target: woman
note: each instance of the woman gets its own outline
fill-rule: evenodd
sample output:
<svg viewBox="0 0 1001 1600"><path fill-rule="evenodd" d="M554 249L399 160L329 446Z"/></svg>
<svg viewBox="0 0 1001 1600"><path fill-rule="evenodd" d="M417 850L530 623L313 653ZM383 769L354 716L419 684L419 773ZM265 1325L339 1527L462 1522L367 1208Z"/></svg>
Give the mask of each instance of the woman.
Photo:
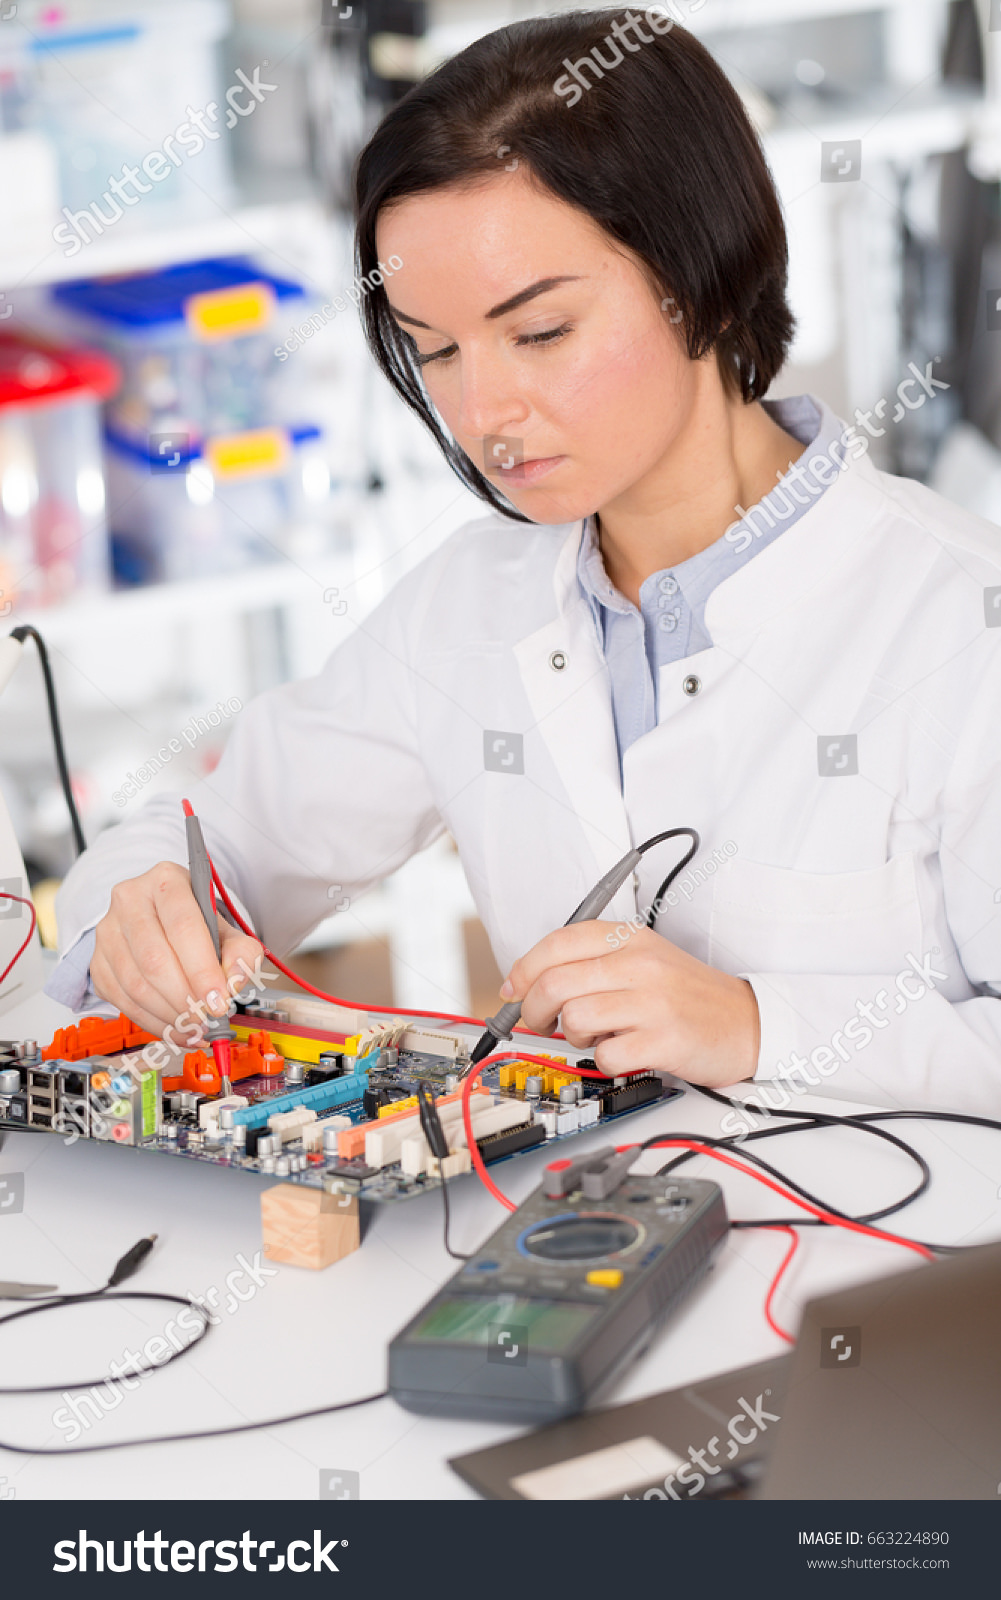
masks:
<svg viewBox="0 0 1001 1600"><path fill-rule="evenodd" d="M787 1076L841 1097L972 1111L994 1110L1001 1085L1001 1009L988 987L1001 976L998 748L999 635L985 624L985 592L1001 592L997 529L869 463L863 440L815 399L763 400L791 340L782 214L759 145L737 96L704 48L662 14L605 10L521 22L476 41L393 107L361 154L356 177L358 267L376 286L363 302L367 340L391 383L430 428L456 472L491 508L404 579L313 679L269 691L244 712L216 772L191 795L219 870L269 944L289 950L329 911L330 885L352 897L449 829L524 1024L543 1033L557 1025L608 1072L653 1067L708 1086ZM68 875L58 907L66 958L50 992L79 1005L87 984L158 1034L197 996L213 996L256 947L224 923L221 972L189 891L179 799L166 797L100 838ZM591 885L634 843L676 826L698 829L700 850L662 904L653 904L679 841L651 850L600 921L560 926ZM403 261L380 288L378 262Z"/></svg>

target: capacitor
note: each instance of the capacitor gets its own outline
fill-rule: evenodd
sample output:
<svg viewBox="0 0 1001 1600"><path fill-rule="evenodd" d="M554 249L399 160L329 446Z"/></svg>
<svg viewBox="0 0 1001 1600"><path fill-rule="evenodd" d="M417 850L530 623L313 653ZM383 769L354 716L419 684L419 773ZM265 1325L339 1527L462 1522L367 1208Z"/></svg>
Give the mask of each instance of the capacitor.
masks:
<svg viewBox="0 0 1001 1600"><path fill-rule="evenodd" d="M526 1099L540 1099L542 1092L542 1078L537 1075L528 1075L525 1080L525 1087L524 1091Z"/></svg>
<svg viewBox="0 0 1001 1600"><path fill-rule="evenodd" d="M21 1085L21 1078L20 1071L15 1068L6 1068L0 1071L0 1095L8 1096L18 1093Z"/></svg>
<svg viewBox="0 0 1001 1600"><path fill-rule="evenodd" d="M283 1176L288 1175L290 1168L290 1158L283 1155L277 1157L273 1163L275 1174Z"/></svg>
<svg viewBox="0 0 1001 1600"><path fill-rule="evenodd" d="M576 1087L571 1083L560 1088L559 1098L561 1107L572 1106L576 1104L577 1094Z"/></svg>
<svg viewBox="0 0 1001 1600"><path fill-rule="evenodd" d="M274 1136L269 1134L264 1134L259 1138L257 1148L258 1156L264 1158L275 1153L276 1141Z"/></svg>
<svg viewBox="0 0 1001 1600"><path fill-rule="evenodd" d="M245 1124L234 1124L232 1131L232 1136L234 1147L245 1150L247 1137L247 1129Z"/></svg>
<svg viewBox="0 0 1001 1600"><path fill-rule="evenodd" d="M172 1123L167 1123L163 1129L163 1136L170 1142L176 1142L178 1137L178 1130L176 1125Z"/></svg>
<svg viewBox="0 0 1001 1600"><path fill-rule="evenodd" d="M343 1057L341 1053L326 1051L319 1053L318 1064L319 1068L329 1075L334 1075L343 1070Z"/></svg>
<svg viewBox="0 0 1001 1600"><path fill-rule="evenodd" d="M285 1074L285 1079L287 1084L301 1084L304 1078L305 1068L303 1063L299 1061L286 1061Z"/></svg>
<svg viewBox="0 0 1001 1600"><path fill-rule="evenodd" d="M218 1121L220 1129L224 1131L231 1131L234 1125L234 1114L232 1106L225 1106L220 1109Z"/></svg>
<svg viewBox="0 0 1001 1600"><path fill-rule="evenodd" d="M40 1054L37 1041L33 1040L25 1040L15 1044L14 1053L19 1059L27 1061L33 1060Z"/></svg>
<svg viewBox="0 0 1001 1600"><path fill-rule="evenodd" d="M334 1127L324 1127L322 1136L323 1140L323 1150L325 1155L329 1157L336 1157L338 1153L338 1128Z"/></svg>
<svg viewBox="0 0 1001 1600"><path fill-rule="evenodd" d="M260 1164L261 1172L270 1173L276 1171L276 1158L272 1155L266 1155L261 1159Z"/></svg>
<svg viewBox="0 0 1001 1600"><path fill-rule="evenodd" d="M386 1049L386 1064L390 1066L396 1066L399 1061L399 1050L396 1046L391 1046Z"/></svg>
<svg viewBox="0 0 1001 1600"><path fill-rule="evenodd" d="M445 1089L446 1093L454 1093L459 1087L459 1079L458 1074L451 1072L446 1074L445 1079Z"/></svg>

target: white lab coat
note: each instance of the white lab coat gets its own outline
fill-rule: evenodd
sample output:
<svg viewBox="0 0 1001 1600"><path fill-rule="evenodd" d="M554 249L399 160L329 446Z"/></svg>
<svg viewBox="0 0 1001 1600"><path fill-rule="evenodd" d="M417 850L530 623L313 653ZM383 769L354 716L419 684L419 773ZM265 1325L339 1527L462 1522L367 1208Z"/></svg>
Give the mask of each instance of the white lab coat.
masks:
<svg viewBox="0 0 1001 1600"><path fill-rule="evenodd" d="M660 669L659 725L627 750L621 785L606 668L574 568L583 524L525 526L491 514L463 528L403 580L331 656L320 675L264 693L239 716L218 769L189 792L220 870L272 947L288 952L346 895L353 898L449 829L502 970L565 919L590 886L631 844L672 826L695 826L703 844L658 920L658 931L703 961L750 979L761 1011L760 1080L786 1075L796 1051L811 1082L833 1096L1001 1115L1001 1002L977 987L1001 980L1001 630L985 623L985 590L1001 587L1001 531L918 484L878 472L866 457L852 461L802 518L712 592L704 617L714 647ZM111 885L163 859L186 861L179 799L159 797L100 838L68 875L57 906L63 948L105 913ZM611 926L647 906L685 841L655 849L605 913Z"/></svg>

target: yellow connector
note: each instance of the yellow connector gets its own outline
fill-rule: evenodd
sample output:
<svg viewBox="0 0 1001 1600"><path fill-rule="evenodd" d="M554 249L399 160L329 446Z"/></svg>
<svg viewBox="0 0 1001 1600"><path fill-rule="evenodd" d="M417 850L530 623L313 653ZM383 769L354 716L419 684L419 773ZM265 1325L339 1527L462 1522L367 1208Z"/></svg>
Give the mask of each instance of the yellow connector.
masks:
<svg viewBox="0 0 1001 1600"><path fill-rule="evenodd" d="M510 1088L515 1084L516 1070L514 1063L508 1063L503 1065L499 1069L499 1086L502 1088Z"/></svg>
<svg viewBox="0 0 1001 1600"><path fill-rule="evenodd" d="M343 1045L339 1047L343 1054L357 1055L358 1046L361 1035L356 1034L349 1037L345 1038Z"/></svg>
<svg viewBox="0 0 1001 1600"><path fill-rule="evenodd" d="M407 1098L393 1101L384 1106L378 1108L377 1116L380 1118L395 1115L401 1112L418 1106L418 1100L415 1095Z"/></svg>
<svg viewBox="0 0 1001 1600"><path fill-rule="evenodd" d="M525 1090L525 1084L529 1071L529 1067L523 1067L519 1065L516 1069L515 1086L518 1093L523 1094Z"/></svg>

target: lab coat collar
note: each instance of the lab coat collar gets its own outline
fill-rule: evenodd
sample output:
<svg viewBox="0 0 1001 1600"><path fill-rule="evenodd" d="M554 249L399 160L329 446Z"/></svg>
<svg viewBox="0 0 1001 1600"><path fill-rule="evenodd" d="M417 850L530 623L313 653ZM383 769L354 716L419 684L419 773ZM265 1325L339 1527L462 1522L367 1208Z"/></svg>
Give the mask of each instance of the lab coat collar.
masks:
<svg viewBox="0 0 1001 1600"><path fill-rule="evenodd" d="M887 509L896 509L889 482L872 464L867 453L853 456L843 442L832 458L832 471L842 458L844 469L791 526L714 589L706 602L705 621L714 643L748 634L785 609L822 578L824 573L855 550ZM578 574L578 557L589 519L567 524L554 569L554 591L558 613L570 622L583 609L590 617L590 608L581 592ZM822 414L821 436L825 436L824 421L837 420L822 401L814 401ZM807 444L801 460L804 466L819 452ZM853 428L851 445L857 452L860 435ZM757 517L757 505L747 514L753 524Z"/></svg>
<svg viewBox="0 0 1001 1600"><path fill-rule="evenodd" d="M885 478L864 454L853 460L847 455L845 468L798 520L715 588L705 604L705 624L714 645L727 645L758 630L781 613L791 609L837 565L858 558L878 521L895 505ZM803 458L805 465L811 454L808 446Z"/></svg>
<svg viewBox="0 0 1001 1600"><path fill-rule="evenodd" d="M536 726L548 748L601 871L607 870L633 843L621 783L608 677L595 622L576 575L586 518L553 531L563 536L552 573L556 616L513 647ZM866 455L854 460L846 454L844 470L797 522L723 582L709 596L704 617L714 644L730 647L794 605L837 564L856 557L877 521L892 504L891 492ZM612 913L625 914L631 892L624 889L612 904Z"/></svg>
<svg viewBox="0 0 1001 1600"><path fill-rule="evenodd" d="M513 647L537 731L545 742L566 791L570 807L580 823L595 857L595 876L599 876L632 847L632 840L619 777L618 755L607 672L594 619L577 582L576 567L584 521L568 525L554 565L553 578L556 612L552 619ZM631 889L619 892L626 907L632 908Z"/></svg>

